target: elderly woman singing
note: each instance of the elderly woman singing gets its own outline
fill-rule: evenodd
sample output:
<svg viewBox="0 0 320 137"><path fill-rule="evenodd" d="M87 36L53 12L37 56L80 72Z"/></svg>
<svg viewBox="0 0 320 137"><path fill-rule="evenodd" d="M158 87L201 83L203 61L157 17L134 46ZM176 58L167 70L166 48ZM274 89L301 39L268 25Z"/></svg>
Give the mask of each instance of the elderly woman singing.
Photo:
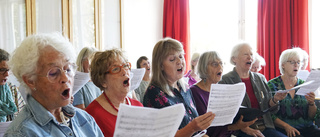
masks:
<svg viewBox="0 0 320 137"><path fill-rule="evenodd" d="M27 37L15 51L10 62L11 70L22 86L26 88L28 93L27 98L27 104L14 121L10 125L4 136L60 136L77 136L81 137L94 136L103 136L102 132L92 117L84 111L73 107L72 106L66 107L70 102L72 94L73 80L76 69L75 62L75 55L73 47L69 41L59 34L40 34Z"/></svg>

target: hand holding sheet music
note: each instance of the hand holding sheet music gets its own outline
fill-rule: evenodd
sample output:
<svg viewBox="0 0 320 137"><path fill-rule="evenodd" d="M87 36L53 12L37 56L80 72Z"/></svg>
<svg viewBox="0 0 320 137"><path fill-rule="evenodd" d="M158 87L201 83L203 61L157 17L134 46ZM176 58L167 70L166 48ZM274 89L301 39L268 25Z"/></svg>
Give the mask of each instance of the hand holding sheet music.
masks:
<svg viewBox="0 0 320 137"><path fill-rule="evenodd" d="M227 84L212 84L211 87L210 94L208 102L208 106L207 111L215 113L215 118L212 123L211 126L221 126L229 124L231 124L238 111L244 97L245 93L245 84L241 82L242 83L234 84L235 85Z"/></svg>
<svg viewBox="0 0 320 137"><path fill-rule="evenodd" d="M314 82L312 81L308 81L310 82L306 82L297 86L290 89L284 90L279 90L275 92L282 93L286 93L292 90L298 89L298 88L307 86L308 85Z"/></svg>
<svg viewBox="0 0 320 137"><path fill-rule="evenodd" d="M134 137L173 137L177 131L185 113L185 109L183 104L178 104L160 109L140 107L134 106L129 106L124 104L120 104L120 105L115 128L114 137L129 137L127 136Z"/></svg>

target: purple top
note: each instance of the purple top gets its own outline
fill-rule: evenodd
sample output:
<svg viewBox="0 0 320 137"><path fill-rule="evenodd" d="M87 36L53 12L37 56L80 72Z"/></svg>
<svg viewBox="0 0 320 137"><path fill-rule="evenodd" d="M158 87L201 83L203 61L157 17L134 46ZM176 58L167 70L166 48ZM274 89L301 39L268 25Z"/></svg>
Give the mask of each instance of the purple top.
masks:
<svg viewBox="0 0 320 137"><path fill-rule="evenodd" d="M189 70L186 75L185 73L185 76L183 76L189 78L188 83L189 87L193 85L197 82L192 76L191 78L190 72L191 74L191 70Z"/></svg>
<svg viewBox="0 0 320 137"><path fill-rule="evenodd" d="M205 114L207 111L208 102L209 96L209 92L205 91L201 89L196 85L192 85L189 90L191 90L192 94L194 98L195 103L198 114L201 115ZM228 125L224 125L226 126L219 126L211 127L207 129L207 135L211 137L227 137L231 136L231 134L235 131L228 131Z"/></svg>

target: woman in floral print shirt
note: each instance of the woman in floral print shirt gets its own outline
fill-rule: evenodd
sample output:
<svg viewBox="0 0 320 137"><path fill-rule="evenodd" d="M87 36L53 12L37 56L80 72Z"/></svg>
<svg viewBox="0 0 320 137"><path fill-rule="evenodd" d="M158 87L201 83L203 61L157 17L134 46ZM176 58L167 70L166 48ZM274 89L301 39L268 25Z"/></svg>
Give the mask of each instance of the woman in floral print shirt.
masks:
<svg viewBox="0 0 320 137"><path fill-rule="evenodd" d="M204 115L198 116L191 93L185 89L187 86L183 79L185 68L185 64L184 53L182 45L179 41L169 38L164 39L159 41L155 46L153 50L152 63L152 76L150 84L145 94L143 101L143 105L147 107L162 108L176 104L183 103L185 108L185 115L175 136L178 137L186 137L191 136L195 133L202 130L207 129L213 120L215 115L211 112L205 113Z"/></svg>
<svg viewBox="0 0 320 137"><path fill-rule="evenodd" d="M272 117L277 128L280 131L287 134L290 137L294 136L299 135L306 137L313 137L320 136L320 131L313 123L314 119L319 118L320 114L320 110L316 106L314 103L315 97L315 93L311 92L304 96L296 95L297 89L296 90L292 90L288 92L286 98L280 101L280 110L274 115ZM276 91L281 90L290 89L305 82L297 77L297 74L300 68L301 62L301 57L297 51L292 49L288 49L283 51L280 57L279 64L280 71L282 75L275 78L269 81L268 85L271 91Z"/></svg>

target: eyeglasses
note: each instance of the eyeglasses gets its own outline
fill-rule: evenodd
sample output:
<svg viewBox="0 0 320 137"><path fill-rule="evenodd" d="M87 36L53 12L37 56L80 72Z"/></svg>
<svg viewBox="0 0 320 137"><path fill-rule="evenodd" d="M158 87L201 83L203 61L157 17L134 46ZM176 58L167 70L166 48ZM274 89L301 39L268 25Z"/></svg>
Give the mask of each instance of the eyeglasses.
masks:
<svg viewBox="0 0 320 137"><path fill-rule="evenodd" d="M296 61L290 60L292 61L286 61L288 62L292 65L296 65L294 64L300 65L301 63L301 61Z"/></svg>
<svg viewBox="0 0 320 137"><path fill-rule="evenodd" d="M9 72L9 69L3 68L0 69L0 74L4 75L6 72Z"/></svg>
<svg viewBox="0 0 320 137"><path fill-rule="evenodd" d="M110 73L111 74L116 74L120 72L121 72L122 67L124 69L131 70L131 63L129 62L127 62L121 66L115 66L110 69L110 70L105 73L106 74Z"/></svg>
<svg viewBox="0 0 320 137"><path fill-rule="evenodd" d="M62 69L58 67L54 67L50 69L47 73L48 74L44 77L47 77L49 81L49 82L53 83L57 83L59 81L63 71L69 78L70 78L74 76L77 68L78 67L74 64L69 64L63 67L66 69Z"/></svg>
<svg viewBox="0 0 320 137"><path fill-rule="evenodd" d="M224 62L213 62L210 64L214 67L219 67L219 64L222 68L225 64Z"/></svg>

